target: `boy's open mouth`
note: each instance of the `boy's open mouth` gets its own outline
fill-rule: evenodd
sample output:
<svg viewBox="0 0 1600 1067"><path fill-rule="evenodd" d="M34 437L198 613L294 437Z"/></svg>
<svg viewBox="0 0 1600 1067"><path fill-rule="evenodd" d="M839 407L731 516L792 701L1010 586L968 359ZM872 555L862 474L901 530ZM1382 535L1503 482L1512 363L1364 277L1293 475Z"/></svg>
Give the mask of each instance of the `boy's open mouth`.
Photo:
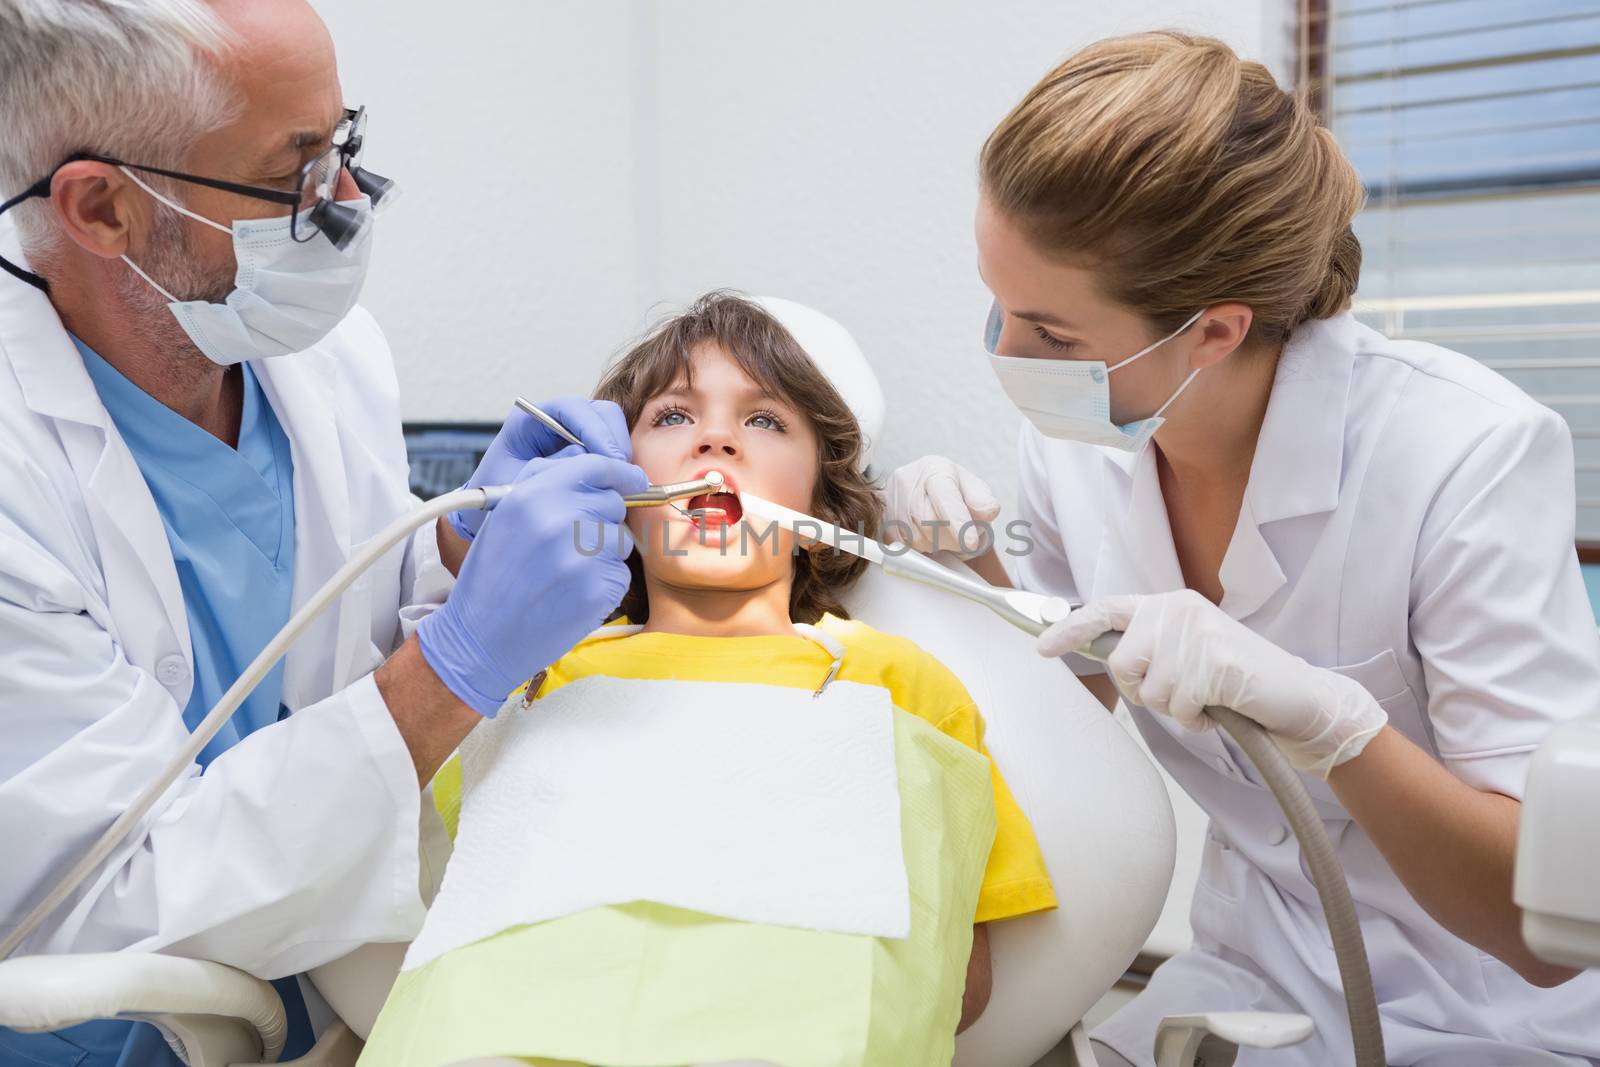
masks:
<svg viewBox="0 0 1600 1067"><path fill-rule="evenodd" d="M707 527L731 525L737 523L742 516L742 506L738 496L732 493L722 492L711 494L705 494L691 498L688 502L688 507L695 522L699 525ZM698 515L693 515L698 509L720 509L720 513L715 510L710 510Z"/></svg>
<svg viewBox="0 0 1600 1067"><path fill-rule="evenodd" d="M722 471L724 478L724 491L715 493L703 494L690 498L687 502L687 508L694 522L700 527L718 527L736 524L742 516L743 511L736 484ZM701 471L695 477L705 477L707 471Z"/></svg>

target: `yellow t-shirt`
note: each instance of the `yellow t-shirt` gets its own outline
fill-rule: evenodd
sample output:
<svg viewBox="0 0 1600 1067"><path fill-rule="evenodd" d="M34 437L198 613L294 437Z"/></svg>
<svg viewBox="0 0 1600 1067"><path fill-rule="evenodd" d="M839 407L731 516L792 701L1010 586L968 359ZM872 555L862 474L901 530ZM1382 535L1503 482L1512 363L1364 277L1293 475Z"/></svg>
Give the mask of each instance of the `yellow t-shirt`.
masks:
<svg viewBox="0 0 1600 1067"><path fill-rule="evenodd" d="M573 681L597 675L635 679L740 682L814 689L823 682L832 661L828 651L804 636L706 637L650 632L618 638L597 633L584 640L547 671L537 695L542 697ZM863 623L826 616L818 626L846 647L838 679L888 688L893 705L932 724L941 732L987 756L983 743L984 723L972 699L952 672L909 640L877 631ZM1058 904L1037 842L1027 820L991 758L997 828L980 893L975 922L997 921L1052 908ZM435 801L453 837L460 804L460 761L451 760L433 782Z"/></svg>

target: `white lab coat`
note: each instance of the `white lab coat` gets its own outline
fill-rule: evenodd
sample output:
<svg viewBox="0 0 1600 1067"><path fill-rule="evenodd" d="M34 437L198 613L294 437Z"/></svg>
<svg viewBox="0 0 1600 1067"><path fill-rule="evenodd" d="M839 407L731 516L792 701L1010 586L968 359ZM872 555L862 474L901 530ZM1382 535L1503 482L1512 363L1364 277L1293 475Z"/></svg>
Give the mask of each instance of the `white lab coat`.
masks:
<svg viewBox="0 0 1600 1067"><path fill-rule="evenodd" d="M10 929L165 765L189 735L181 716L192 687L191 645L180 586L158 511L132 455L109 419L71 341L43 292L0 275L0 857L0 929ZM429 525L363 575L287 654L281 699L292 715L251 735L209 764L182 777L102 871L19 951L26 953L141 949L216 960L269 979L301 972L368 941L408 940L421 925L421 870L418 823L424 816L412 761L370 675L419 617L445 597L450 583ZM411 507L395 377L387 344L369 314L358 308L319 346L253 366L292 446L296 520L293 598L296 609L369 537ZM6 258L20 258L11 226L0 222Z"/></svg>
<svg viewBox="0 0 1600 1067"><path fill-rule="evenodd" d="M1236 529L1220 569L1223 611L1304 660L1354 677L1383 705L1393 725L1473 787L1521 798L1530 754L1556 723L1600 710L1600 643L1574 553L1574 463L1569 432L1560 417L1466 356L1421 343L1390 340L1345 315L1299 327L1282 356ZM1298 844L1249 760L1222 732L1188 733L1168 718L1137 707L1133 717L1157 759L1211 816L1192 917L1196 947L1159 968L1149 988L1095 1034L1137 1063L1149 1064L1156 1021L1166 1013L1219 1009L1302 1010L1314 1018L1318 1034L1298 1049L1240 1056L1240 1064L1315 1065L1350 1062L1350 1042L1330 940ZM1502 963L1451 935L1422 910L1322 779L1303 775L1348 875L1371 959L1391 1063L1461 1067L1583 1063L1600 1054L1600 973L1591 972L1551 991L1533 988ZM1022 586L1078 600L1183 588L1151 449L1136 455L1049 439L1025 425L1020 447L1022 514L1033 524L1034 552L1017 560Z"/></svg>

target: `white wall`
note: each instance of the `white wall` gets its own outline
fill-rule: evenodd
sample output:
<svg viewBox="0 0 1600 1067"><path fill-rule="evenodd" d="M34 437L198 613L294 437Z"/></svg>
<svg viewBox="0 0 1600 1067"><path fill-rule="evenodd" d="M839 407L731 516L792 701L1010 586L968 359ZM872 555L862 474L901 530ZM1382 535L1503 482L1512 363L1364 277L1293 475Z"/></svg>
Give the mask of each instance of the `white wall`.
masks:
<svg viewBox="0 0 1600 1067"><path fill-rule="evenodd" d="M403 198L380 218L373 267L363 301L376 313L396 353L407 420L502 419L518 392L533 397L592 389L601 357L638 321L633 205L637 171L634 158L633 7L620 0L457 0L315 0L336 40L347 103L368 105L370 114L365 163L401 182Z"/></svg>
<svg viewBox="0 0 1600 1067"><path fill-rule="evenodd" d="M880 371L891 406L880 459L890 465L933 450L954 451L1011 496L1012 443L1017 420L981 358L980 332L988 301L975 273L971 229L977 148L1012 103L1054 63L1093 38L1145 28L1176 26L1222 36L1243 53L1282 67L1284 0L1137 0L1119 4L1017 0L929 0L919 5L841 0L807 2L568 0L317 0L339 44L347 100L372 109L368 163L404 183L406 197L383 219L367 301L387 329L398 358L406 418L499 420L518 391L537 396L590 389L603 362L668 306L720 285L792 297L824 309L850 327Z"/></svg>

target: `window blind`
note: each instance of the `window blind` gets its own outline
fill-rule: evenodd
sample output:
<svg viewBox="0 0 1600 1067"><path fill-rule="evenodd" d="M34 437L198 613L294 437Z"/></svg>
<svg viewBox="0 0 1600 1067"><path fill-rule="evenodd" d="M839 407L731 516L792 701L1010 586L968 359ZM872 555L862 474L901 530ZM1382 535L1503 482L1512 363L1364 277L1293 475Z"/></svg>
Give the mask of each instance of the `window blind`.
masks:
<svg viewBox="0 0 1600 1067"><path fill-rule="evenodd" d="M1600 0L1534 0L1516 5L1497 0L1299 0L1300 79L1362 176L1370 201L1355 225L1365 252L1357 316L1390 335L1439 343L1480 359L1562 414L1573 430L1577 455L1578 540L1600 546Z"/></svg>

